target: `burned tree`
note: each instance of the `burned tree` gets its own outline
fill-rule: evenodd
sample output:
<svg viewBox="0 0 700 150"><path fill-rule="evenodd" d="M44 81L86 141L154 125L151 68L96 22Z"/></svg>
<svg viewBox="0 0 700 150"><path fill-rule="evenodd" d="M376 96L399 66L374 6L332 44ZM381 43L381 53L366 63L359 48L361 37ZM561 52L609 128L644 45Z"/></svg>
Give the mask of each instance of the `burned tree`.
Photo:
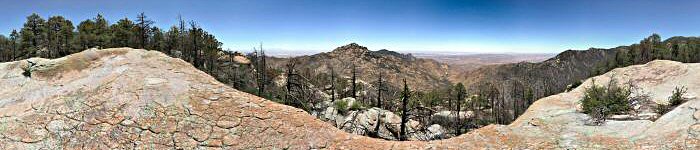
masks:
<svg viewBox="0 0 700 150"><path fill-rule="evenodd" d="M151 32L150 27L154 22L150 20L149 21L143 12L137 16L137 23L136 25L138 34L137 38L139 43L138 48L146 48L146 45L148 45L148 39L151 35L150 36Z"/></svg>
<svg viewBox="0 0 700 150"><path fill-rule="evenodd" d="M286 66L286 83L285 83L282 103L298 108L300 108L308 112L311 112L315 109L319 109L313 105L319 103L320 97L321 96L314 92L324 90L316 88L311 84L311 80L305 77L304 71L300 71L295 67L298 63L296 59L290 59Z"/></svg>
<svg viewBox="0 0 700 150"><path fill-rule="evenodd" d="M377 94L377 98L376 107L380 108L384 108L382 106L382 91L383 91L387 90L384 87L383 82L383 74L380 70L379 73L378 81Z"/></svg>
<svg viewBox="0 0 700 150"><path fill-rule="evenodd" d="M259 48L259 52L255 57L255 63L256 61L255 67L256 73L257 89L257 96L263 96L265 91L265 87L268 82L268 80L266 76L267 71L266 73L267 68L265 51L263 50L262 43L261 43ZM258 49L254 48L254 51L258 52ZM291 67L294 67L293 64ZM288 70L289 68L290 66L288 66Z"/></svg>
<svg viewBox="0 0 700 150"><path fill-rule="evenodd" d="M331 102L334 102L336 98L335 96L336 94L336 88L335 84L336 80L335 74L336 75L334 68L330 65L328 65L330 69L331 73L330 78L331 87L330 85L331 97Z"/></svg>
<svg viewBox="0 0 700 150"><path fill-rule="evenodd" d="M352 92L351 97L355 99L357 99L357 94L356 79L357 71L356 66L354 63L352 66L352 76L351 80L352 84L352 90L351 90Z"/></svg>
<svg viewBox="0 0 700 150"><path fill-rule="evenodd" d="M459 131L456 133L461 133L461 129L463 125L462 122L460 114L461 108L461 102L464 101L466 93L466 90L463 84L462 83L458 83L455 87L456 93L456 112L457 126L456 130Z"/></svg>
<svg viewBox="0 0 700 150"><path fill-rule="evenodd" d="M303 86L301 77L297 72L295 69L296 65L296 60L292 59L293 60L290 60L286 66L287 71L286 74L287 78L286 79L285 92L286 92L284 96L284 103L288 105L306 110L308 109L303 102L301 102L304 93L303 90Z"/></svg>
<svg viewBox="0 0 700 150"><path fill-rule="evenodd" d="M407 140L406 135L406 124L408 120L408 111L407 106L410 95L410 92L406 82L406 79L403 80L404 84L404 87L402 93L402 107L401 120L400 129L399 140L403 141Z"/></svg>

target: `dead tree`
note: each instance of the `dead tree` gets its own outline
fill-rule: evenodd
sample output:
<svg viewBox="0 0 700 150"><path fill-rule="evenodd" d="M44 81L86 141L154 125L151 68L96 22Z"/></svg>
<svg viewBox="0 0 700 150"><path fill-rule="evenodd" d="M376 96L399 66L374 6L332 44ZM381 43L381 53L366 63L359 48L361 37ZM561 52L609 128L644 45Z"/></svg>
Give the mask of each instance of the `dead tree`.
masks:
<svg viewBox="0 0 700 150"><path fill-rule="evenodd" d="M402 109L400 129L399 140L403 141L407 140L406 133L406 123L408 120L408 111L407 107L409 98L410 96L410 92L406 82L406 79L403 80L404 84L404 88L402 94Z"/></svg>
<svg viewBox="0 0 700 150"><path fill-rule="evenodd" d="M336 94L335 90L336 90L335 84L336 80L334 68L330 65L328 65L331 71L331 77L330 81L331 85L330 89L331 93L331 102L334 102L336 98L335 96Z"/></svg>
<svg viewBox="0 0 700 150"><path fill-rule="evenodd" d="M352 66L352 76L351 80L352 84L352 93L351 97L357 100L357 94L355 93L357 93L356 89L357 91L356 84L356 77L357 73L356 66L354 63Z"/></svg>
<svg viewBox="0 0 700 150"><path fill-rule="evenodd" d="M377 91L377 100L376 107L381 108L382 108L382 91L386 90L383 85L383 74L380 70L379 72L378 84Z"/></svg>
<svg viewBox="0 0 700 150"><path fill-rule="evenodd" d="M257 62L256 68L257 74L256 73L257 79L258 90L257 95L262 97L263 96L265 91L265 87L267 83L266 70L267 67L266 62L266 56L264 51L262 47L262 42L259 49L260 51L259 55L261 56L256 56Z"/></svg>
<svg viewBox="0 0 700 150"><path fill-rule="evenodd" d="M455 128L459 131L456 133L460 133L461 131L462 126L463 126L460 114L461 108L461 102L465 99L466 91L466 90L463 84L462 83L458 83L455 89L457 93L456 94L456 101L457 105L456 112L457 117L456 117L458 121L457 122L457 126L459 127Z"/></svg>
<svg viewBox="0 0 700 150"><path fill-rule="evenodd" d="M287 69L286 75L287 75L285 88L286 92L285 94L284 103L291 106L304 109L304 110L308 110L308 109L301 100L304 94L303 85L302 85L300 76L295 69L296 61L294 60L290 60L288 64L286 65Z"/></svg>

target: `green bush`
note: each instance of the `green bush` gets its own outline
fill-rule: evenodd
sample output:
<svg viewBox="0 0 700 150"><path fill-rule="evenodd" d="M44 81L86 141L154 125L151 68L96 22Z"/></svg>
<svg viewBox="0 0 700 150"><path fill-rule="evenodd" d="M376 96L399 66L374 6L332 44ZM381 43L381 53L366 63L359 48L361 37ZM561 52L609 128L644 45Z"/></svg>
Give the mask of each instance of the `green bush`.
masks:
<svg viewBox="0 0 700 150"><path fill-rule="evenodd" d="M615 80L611 80L607 86L602 86L596 85L594 80L592 86L585 89L585 93L582 102L583 109L584 113L591 115L596 119L603 119L607 116L613 114L621 114L629 111L632 109L631 104L629 98L631 94L630 87L622 87L617 85Z"/></svg>
<svg viewBox="0 0 700 150"><path fill-rule="evenodd" d="M687 100L686 99L682 97L687 93L687 88L683 87L675 87L675 88L671 96L668 98L669 104L658 104L655 108L656 113L662 115L668 112L679 105L685 102Z"/></svg>
<svg viewBox="0 0 700 150"><path fill-rule="evenodd" d="M350 106L350 110L361 110L363 107L360 103L356 102L355 102Z"/></svg>
<svg viewBox="0 0 700 150"><path fill-rule="evenodd" d="M348 102L343 100L337 100L339 101L335 101L334 106L335 104L335 107L338 111L339 113L344 114L348 111Z"/></svg>
<svg viewBox="0 0 700 150"><path fill-rule="evenodd" d="M687 92L687 88L683 87L675 87L675 88L672 94L669 98L669 104L672 106L677 106L681 104L686 101L683 97Z"/></svg>

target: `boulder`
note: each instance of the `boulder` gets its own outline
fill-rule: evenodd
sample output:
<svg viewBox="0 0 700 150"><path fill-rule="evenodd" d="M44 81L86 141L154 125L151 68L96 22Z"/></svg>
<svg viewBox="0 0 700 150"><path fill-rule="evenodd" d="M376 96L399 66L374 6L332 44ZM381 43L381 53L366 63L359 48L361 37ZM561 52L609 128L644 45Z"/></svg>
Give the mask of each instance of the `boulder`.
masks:
<svg viewBox="0 0 700 150"><path fill-rule="evenodd" d="M435 122L439 122L442 119L447 119L456 120L458 119L465 120L470 118L474 116L473 111L460 111L459 113L456 111L439 111L431 115L431 119ZM460 114L459 115L459 116L456 115Z"/></svg>
<svg viewBox="0 0 700 150"><path fill-rule="evenodd" d="M427 128L428 132L426 132L427 135L429 139L441 139L445 137L447 131L441 126L437 124L433 124Z"/></svg>
<svg viewBox="0 0 700 150"><path fill-rule="evenodd" d="M397 140L400 130L401 116L395 114L389 111L377 108L376 107L365 110L354 111L350 111L345 115L339 114L335 107L329 107L319 115L319 119L326 121L339 128L347 132L359 135L372 136L377 136L377 137L389 140ZM440 126L433 125L432 131L425 129L425 126L414 120L410 120L406 123L408 140L428 140L439 139L445 137L444 129ZM377 132L377 118L380 122L379 127Z"/></svg>

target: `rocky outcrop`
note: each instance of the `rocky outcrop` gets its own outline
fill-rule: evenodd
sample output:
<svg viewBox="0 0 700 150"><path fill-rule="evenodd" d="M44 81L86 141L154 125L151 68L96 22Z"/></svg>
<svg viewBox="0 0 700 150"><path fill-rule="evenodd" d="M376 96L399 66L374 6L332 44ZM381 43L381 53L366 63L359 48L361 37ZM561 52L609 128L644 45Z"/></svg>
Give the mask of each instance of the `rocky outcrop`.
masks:
<svg viewBox="0 0 700 150"><path fill-rule="evenodd" d="M698 149L700 145L700 100L694 99L679 106L656 120L610 121L601 126L588 126L583 123L590 117L579 112L578 103L582 96L583 88L591 84L590 79L570 92L550 96L537 101L519 118L510 125L490 125L451 139L431 141L389 141L360 136L344 132L298 109L276 103L227 87L182 60L167 57L159 52L121 48L122 49L89 50L58 59L50 60L37 58L0 64L0 149L168 149L172 148L193 149L418 149ZM694 96L700 93L700 64L685 64L668 61L655 61L648 64L617 69L601 76L595 77L596 81L607 81L614 75L621 81L636 80L640 88L653 94L652 98L661 101L668 97L675 86L688 86L688 95Z"/></svg>
<svg viewBox="0 0 700 150"><path fill-rule="evenodd" d="M367 47L362 46L356 43L350 43L350 44L339 47L328 53L330 56L335 57L360 57L370 52Z"/></svg>
<svg viewBox="0 0 700 150"><path fill-rule="evenodd" d="M357 135L374 136L378 138L390 140L398 140L400 130L401 116L397 115L392 112L374 107L366 110L356 110L350 111L345 114L339 113L335 107L328 107L319 114L319 119L327 122L334 126L347 132L352 133ZM407 131L407 140L419 140L424 141L440 139L446 137L447 131L442 126L435 124L427 126L415 120L410 120L406 123Z"/></svg>

